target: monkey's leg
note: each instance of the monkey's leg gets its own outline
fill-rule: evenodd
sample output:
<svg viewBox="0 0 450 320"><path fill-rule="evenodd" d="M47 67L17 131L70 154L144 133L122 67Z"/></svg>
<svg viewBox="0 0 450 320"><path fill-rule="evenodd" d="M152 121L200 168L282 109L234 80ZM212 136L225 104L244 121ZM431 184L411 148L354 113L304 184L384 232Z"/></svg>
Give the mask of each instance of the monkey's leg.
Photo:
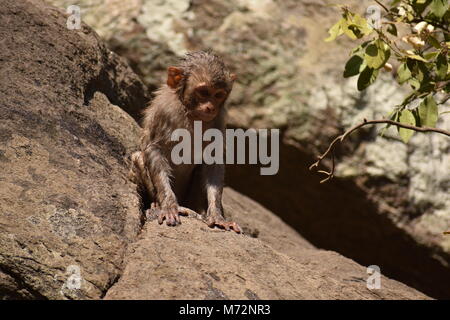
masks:
<svg viewBox="0 0 450 320"><path fill-rule="evenodd" d="M145 193L149 196L149 200L150 200L152 204L155 200L155 189L149 176L144 163L143 152L137 151L132 154L130 158L131 162L131 168L130 166L129 176L130 180L137 184L140 193Z"/></svg>
<svg viewBox="0 0 450 320"><path fill-rule="evenodd" d="M151 205L150 209L147 209L145 213L147 220L152 220L156 217L162 223L161 218L163 221L166 217L166 212L160 208L160 206L155 198L156 191L151 178L145 166L144 157L144 152L140 151L136 151L131 156L131 163L132 165L130 169L129 176L132 181L136 183L141 190L147 192L149 196L151 201ZM169 219L167 219L168 223L169 225Z"/></svg>
<svg viewBox="0 0 450 320"><path fill-rule="evenodd" d="M212 165L203 165L203 178L206 184L208 204L206 219L207 225L212 228L216 226L224 229L228 231L232 230L238 233L242 233L242 230L236 222L226 221L223 214L222 199L224 172L224 165L214 164Z"/></svg>
<svg viewBox="0 0 450 320"><path fill-rule="evenodd" d="M205 182L203 178L203 170L202 166L197 166L192 173L191 180L185 194L183 198L179 200L181 205L187 208L190 208L200 215L205 217L207 210L208 206L206 193Z"/></svg>
<svg viewBox="0 0 450 320"><path fill-rule="evenodd" d="M166 210L162 210L159 204L155 199L155 188L148 173L145 167L143 156L143 152L138 151L131 154L131 159L132 165L130 169L130 179L148 192L151 200L152 200L150 209L147 209L145 213L147 219L151 220L155 217L158 218L159 223L161 224L165 218L168 222ZM178 206L178 214L184 215L199 216L196 212L185 207Z"/></svg>
<svg viewBox="0 0 450 320"><path fill-rule="evenodd" d="M154 188L156 196L156 201L159 206L158 217L158 223L162 224L165 219L167 226L175 226L181 223L179 215L185 213L185 209L180 211L176 197L170 184L170 178L171 168L166 158L158 147L150 144L143 152L143 163L146 170L147 176L145 180L150 182Z"/></svg>
<svg viewBox="0 0 450 320"><path fill-rule="evenodd" d="M143 186L142 169L143 164L142 160L141 151L137 151L133 153L132 153L129 159L130 163L129 164L129 170L128 177L131 181L139 186Z"/></svg>

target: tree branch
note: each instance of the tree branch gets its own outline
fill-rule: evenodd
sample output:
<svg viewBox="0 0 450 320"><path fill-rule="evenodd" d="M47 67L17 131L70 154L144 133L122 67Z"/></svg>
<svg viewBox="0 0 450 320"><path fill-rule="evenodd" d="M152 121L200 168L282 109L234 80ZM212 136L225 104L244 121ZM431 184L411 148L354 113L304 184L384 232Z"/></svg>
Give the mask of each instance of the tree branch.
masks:
<svg viewBox="0 0 450 320"><path fill-rule="evenodd" d="M327 177L319 182L323 183L333 178L334 176L335 164L334 153L334 149L337 143L342 141L348 136L355 131L366 125L381 124L381 123L393 125L403 128L408 129L419 132L433 132L442 134L450 137L450 132L442 129L437 128L425 127L419 127L402 123L387 119L373 120L367 121L369 120L364 119L363 122L356 125L349 129L343 134L335 138L331 143L326 151L322 155L318 156L318 160L309 167L309 170L311 170L318 167L324 158L331 152L332 154L332 164L331 169L329 172L322 170L317 170L317 172L322 173L327 175Z"/></svg>
<svg viewBox="0 0 450 320"><path fill-rule="evenodd" d="M378 0L374 0L377 4L383 8L386 12L389 12L389 9L383 4L379 1Z"/></svg>

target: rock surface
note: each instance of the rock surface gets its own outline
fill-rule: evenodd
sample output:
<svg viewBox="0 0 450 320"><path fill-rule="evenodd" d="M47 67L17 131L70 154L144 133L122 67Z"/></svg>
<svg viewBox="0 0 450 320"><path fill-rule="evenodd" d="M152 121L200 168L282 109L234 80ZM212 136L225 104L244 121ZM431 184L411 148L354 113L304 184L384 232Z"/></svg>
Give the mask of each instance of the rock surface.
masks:
<svg viewBox="0 0 450 320"><path fill-rule="evenodd" d="M66 29L66 17L58 10L39 1L11 1L0 1L0 37L2 44L0 57L0 209L0 296L8 298L101 298L123 269L123 255L128 244L135 239L141 225L140 202L133 185L126 178L127 172L123 157L134 146L139 129L134 120L120 108L109 102L114 101L126 108L138 107L139 100L145 101L144 88L139 79L119 57L109 51L92 30L85 26L79 32ZM73 291L66 280L80 271L83 275L82 290ZM111 94L108 100L104 93Z"/></svg>
<svg viewBox="0 0 450 320"><path fill-rule="evenodd" d="M445 136L416 134L407 146L401 142L394 131L387 133L386 138L377 137L377 127L368 128L353 135L337 153L337 179L323 186L318 183L321 177L306 170L318 154L324 151L333 138L363 118L372 119L384 117L393 106L400 102L405 94L387 73L366 92L361 93L356 90L356 79L342 79L343 65L348 58L349 42L342 38L333 43L324 43L328 29L339 17L338 9L326 5L337 1L297 0L278 1L272 0L203 0L131 1L97 0L94 5L90 0L77 1L80 6L83 18L105 39L114 51L127 58L133 68L152 90L165 78L165 67L186 51L210 47L221 54L238 73L238 79L231 97L230 122L233 127L282 128L281 166L279 175L262 178L257 171L243 166L229 167L227 182L236 189L248 195L276 213L317 246L337 251L364 264L377 264L388 274L437 297L450 298L450 292L446 283L450 283L450 238L441 232L450 228L450 174L450 142ZM352 5L362 14L374 1L340 1ZM442 117L439 127L450 129L450 117ZM72 3L67 0L48 0L64 8Z"/></svg>
<svg viewBox="0 0 450 320"><path fill-rule="evenodd" d="M318 250L268 210L230 189L225 190L225 212L243 226L245 234L241 235L207 228L204 222L186 217L180 227L159 226L155 221L147 221L142 230L141 205L135 186L127 180L124 156L135 148L139 130L136 123L123 109L132 113L147 96L143 85L120 58L109 51L90 28L84 25L80 31L69 30L65 27L66 17L59 11L38 0L17 1L0 0L0 35L4 45L1 51L0 90L0 299L58 299L209 298L279 298L426 299L425 295L396 281L382 277L382 289L371 291L366 288L366 269L354 262L335 253Z"/></svg>
<svg viewBox="0 0 450 320"><path fill-rule="evenodd" d="M334 252L298 247L294 253L294 257L276 250L262 240L219 230L210 229L202 222L192 219L183 219L183 224L176 228L160 227L155 220L146 224L140 239L130 247L125 270L121 278L106 294L105 299L236 299L244 300L269 299L424 299L423 295L398 282L382 277L382 290L369 290L366 286L367 273L365 268ZM252 206L251 201L240 196L237 202L228 201L229 206L236 211L241 207L247 208Z"/></svg>

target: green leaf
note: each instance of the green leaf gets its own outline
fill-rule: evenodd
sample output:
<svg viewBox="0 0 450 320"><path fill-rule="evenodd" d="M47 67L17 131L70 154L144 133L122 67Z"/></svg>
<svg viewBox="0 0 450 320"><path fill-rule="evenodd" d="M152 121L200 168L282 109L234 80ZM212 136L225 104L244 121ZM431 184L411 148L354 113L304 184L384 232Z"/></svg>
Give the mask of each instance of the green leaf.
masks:
<svg viewBox="0 0 450 320"><path fill-rule="evenodd" d="M376 70L369 67L366 67L360 74L357 83L357 87L359 91L360 91L364 90L374 82L378 76L379 70Z"/></svg>
<svg viewBox="0 0 450 320"><path fill-rule="evenodd" d="M388 114L387 118L388 118L393 121L396 121L398 117L398 111L399 110L395 109ZM380 130L380 136L383 137L386 131L386 130L392 125L388 123L388 124L384 125L386 126Z"/></svg>
<svg viewBox="0 0 450 320"><path fill-rule="evenodd" d="M392 35L396 36L398 35L396 26L394 25L396 24L389 24L387 28L387 32L391 33Z"/></svg>
<svg viewBox="0 0 450 320"><path fill-rule="evenodd" d="M424 59L424 58L419 55L415 54L407 54L407 57L412 59L424 62L428 62L428 61Z"/></svg>
<svg viewBox="0 0 450 320"><path fill-rule="evenodd" d="M439 41L434 37L430 35L429 35L427 39L427 40L429 43L430 44L437 49L440 49L441 47Z"/></svg>
<svg viewBox="0 0 450 320"><path fill-rule="evenodd" d="M444 87L444 91L447 93L450 93L450 83L446 83L448 84ZM450 68L449 71L450 73Z"/></svg>
<svg viewBox="0 0 450 320"><path fill-rule="evenodd" d="M343 73L344 78L346 78L354 76L359 74L365 67L366 66L362 57L358 55L353 55L347 62L345 66L344 75Z"/></svg>
<svg viewBox="0 0 450 320"><path fill-rule="evenodd" d="M424 53L424 58L428 60L432 60L436 58L438 56L439 52L440 51L433 51L435 52L430 52Z"/></svg>
<svg viewBox="0 0 450 320"><path fill-rule="evenodd" d="M358 55L363 54L364 51L368 44L372 42L370 41L365 41L365 42L360 45L359 45L352 50L351 53L353 55Z"/></svg>
<svg viewBox="0 0 450 320"><path fill-rule="evenodd" d="M431 94L422 101L418 108L420 121L421 126L435 127L438 117L438 108L436 102Z"/></svg>
<svg viewBox="0 0 450 320"><path fill-rule="evenodd" d="M373 30L369 25L366 19L357 14L354 14L349 12L344 16L344 20L341 25L343 31L350 39L354 40L359 39L366 35L370 34Z"/></svg>
<svg viewBox="0 0 450 320"><path fill-rule="evenodd" d="M342 27L343 33L349 37L350 39L355 40L357 39L357 37L354 32L352 27L350 30L349 28L352 24L351 20L351 16L350 12L347 16L346 14L346 18L343 18Z"/></svg>
<svg viewBox="0 0 450 320"><path fill-rule="evenodd" d="M410 71L411 71L412 77L413 79L408 80L408 81L416 90L419 88L424 89L430 85L432 81L431 77L430 79L430 74L431 70L429 70L427 66L424 62L412 59L407 59L407 66Z"/></svg>
<svg viewBox="0 0 450 320"><path fill-rule="evenodd" d="M429 80L429 72L430 72L427 67L426 64L421 61L417 61L419 62L416 62L416 66L413 73L414 77L420 82L422 83Z"/></svg>
<svg viewBox="0 0 450 320"><path fill-rule="evenodd" d="M412 112L406 109L402 111L399 118L399 122L403 124L414 125L416 124L415 118ZM399 134L404 143L408 143L409 140L414 133L414 131L410 129L408 129L397 127L398 129Z"/></svg>
<svg viewBox="0 0 450 320"><path fill-rule="evenodd" d="M363 17L357 14L355 14L352 20L353 24L354 24L359 28L362 35L365 36L371 33L372 31L372 29L369 24L367 20Z"/></svg>
<svg viewBox="0 0 450 320"><path fill-rule="evenodd" d="M399 84L403 84L406 81L411 78L412 75L411 72L408 67L406 61L399 66L399 67L397 71L397 80Z"/></svg>
<svg viewBox="0 0 450 320"><path fill-rule="evenodd" d="M442 18L446 13L449 7L449 5L448 0L432 0L430 7L430 11L438 18Z"/></svg>
<svg viewBox="0 0 450 320"><path fill-rule="evenodd" d="M414 90L418 90L421 86L421 85L420 81L414 78L410 78L408 81L408 85L409 83Z"/></svg>
<svg viewBox="0 0 450 320"><path fill-rule="evenodd" d="M370 68L377 69L383 67L388 60L390 56L390 49L384 41L377 39L366 47L364 58L367 64Z"/></svg>
<svg viewBox="0 0 450 320"><path fill-rule="evenodd" d="M437 56L436 61L436 65L437 75L439 80L445 80L449 65L448 67L448 64L446 55L443 51Z"/></svg>
<svg viewBox="0 0 450 320"><path fill-rule="evenodd" d="M342 26L343 22L344 24L345 22L344 18L341 18L338 22L329 29L328 34L329 32L329 37L324 40L327 42L329 42L335 40L336 38L337 37L343 33Z"/></svg>
<svg viewBox="0 0 450 320"><path fill-rule="evenodd" d="M413 7L416 14L421 15L422 13L431 2L431 0L416 0L411 3L412 7Z"/></svg>

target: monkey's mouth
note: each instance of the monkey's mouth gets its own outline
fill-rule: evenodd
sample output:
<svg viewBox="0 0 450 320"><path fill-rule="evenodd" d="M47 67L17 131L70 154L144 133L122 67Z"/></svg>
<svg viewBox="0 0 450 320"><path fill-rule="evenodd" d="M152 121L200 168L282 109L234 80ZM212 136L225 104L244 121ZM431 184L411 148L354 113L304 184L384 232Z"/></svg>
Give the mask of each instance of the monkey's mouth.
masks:
<svg viewBox="0 0 450 320"><path fill-rule="evenodd" d="M199 120L205 122L209 122L213 120L217 115L217 113L211 113L199 112L193 111L191 114L191 118L194 120Z"/></svg>

